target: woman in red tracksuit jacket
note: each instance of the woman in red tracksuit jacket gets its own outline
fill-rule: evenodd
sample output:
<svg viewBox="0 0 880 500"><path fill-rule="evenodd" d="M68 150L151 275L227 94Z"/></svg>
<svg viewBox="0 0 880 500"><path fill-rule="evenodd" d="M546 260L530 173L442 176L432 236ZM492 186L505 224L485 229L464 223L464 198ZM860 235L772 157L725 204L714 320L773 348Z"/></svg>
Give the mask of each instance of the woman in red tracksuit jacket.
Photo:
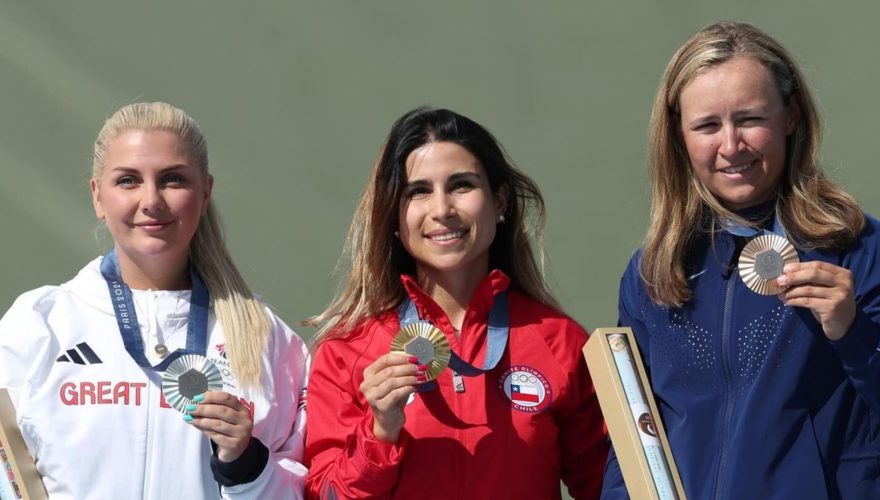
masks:
<svg viewBox="0 0 880 500"><path fill-rule="evenodd" d="M544 282L527 240L526 218L534 208L538 229L543 222L543 199L533 181L510 165L497 141L480 124L446 109L417 108L405 114L394 124L355 213L346 248L351 268L344 289L332 304L310 323L320 328L309 386L306 451L307 495L314 498L560 498L560 478L574 498L597 498L607 449L601 413L581 353L588 334L557 307ZM429 321L442 331L455 354L467 364L483 368L482 374L457 366L443 371L435 380L426 382L426 367L406 354L388 352L396 332L412 320Z"/></svg>

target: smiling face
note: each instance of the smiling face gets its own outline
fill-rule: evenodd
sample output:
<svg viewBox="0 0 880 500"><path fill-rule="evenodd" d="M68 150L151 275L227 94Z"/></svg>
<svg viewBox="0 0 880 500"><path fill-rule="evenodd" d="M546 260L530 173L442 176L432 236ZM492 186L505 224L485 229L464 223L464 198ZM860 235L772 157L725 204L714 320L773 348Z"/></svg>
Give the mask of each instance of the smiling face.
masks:
<svg viewBox="0 0 880 500"><path fill-rule="evenodd" d="M429 142L410 153L406 160L406 184L400 201L399 216L399 237L406 251L415 259L420 283L424 276L438 273L461 273L472 278L481 278L488 273L490 247L495 237L497 220L504 210L503 196L495 196L492 192L485 170L477 158L460 145L450 142Z"/></svg>
<svg viewBox="0 0 880 500"><path fill-rule="evenodd" d="M747 57L735 57L725 62L708 68L701 72L683 88L679 100L682 134L693 172L706 188L716 196L725 207L735 210L757 205L772 199L785 168L786 158L786 139L796 128L800 115L796 105L786 105L770 71L758 61Z"/></svg>
<svg viewBox="0 0 880 500"><path fill-rule="evenodd" d="M104 219L112 236L121 266L126 262L144 264L151 261L178 267L187 259L189 246L201 218L207 211L213 180L198 165L194 164L180 139L174 134L163 131L130 130L120 134L108 144L101 171L90 183L95 212L98 219Z"/></svg>

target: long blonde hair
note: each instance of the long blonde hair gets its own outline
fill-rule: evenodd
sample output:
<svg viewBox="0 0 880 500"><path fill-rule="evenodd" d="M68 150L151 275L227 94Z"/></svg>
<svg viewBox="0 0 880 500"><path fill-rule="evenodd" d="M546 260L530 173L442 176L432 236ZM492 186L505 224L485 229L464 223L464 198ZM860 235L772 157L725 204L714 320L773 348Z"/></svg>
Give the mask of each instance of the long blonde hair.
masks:
<svg viewBox="0 0 880 500"><path fill-rule="evenodd" d="M237 269L227 249L219 217L212 201L201 220L190 244L189 259L205 283L210 293L214 312L222 326L231 365L239 380L245 386L258 386L262 368L262 351L270 332L270 323L261 303L257 300ZM169 132L178 136L192 160L206 178L209 174L207 145L204 135L196 122L182 110L163 102L137 103L124 106L107 119L95 142L92 172L93 179L99 179L104 165L105 154L109 144L124 132L134 130L150 131L155 130Z"/></svg>
<svg viewBox="0 0 880 500"><path fill-rule="evenodd" d="M394 308L400 304L406 293L400 281L400 274L414 274L417 264L394 235L398 222L398 209L406 179L406 159L412 151L430 142L453 142L465 148L478 159L486 172L492 192L496 194L506 191L505 222L498 225L495 237L489 249L489 265L506 273L511 280L511 286L540 302L558 309L558 305L549 291L531 247L530 239L535 238L540 244L544 218L544 203L538 185L509 162L503 150L491 133L475 122L450 110L419 107L406 113L394 123L378 158L356 209L340 263L348 275L341 292L321 314L310 319L306 324L320 328L313 342L344 336L366 319Z"/></svg>
<svg viewBox="0 0 880 500"><path fill-rule="evenodd" d="M651 299L658 304L677 307L690 300L692 295L686 280L684 265L685 253L699 235L715 231L716 217L733 218L744 224L749 223L729 211L699 180L693 172L681 133L679 98L683 89L701 72L738 56L752 58L766 67L773 76L784 102L789 106L798 106L801 112L800 123L788 138L785 171L776 192L776 213L794 244L800 248L845 248L853 243L864 227L864 216L855 200L824 177L819 165L820 122L814 99L801 73L790 55L777 41L750 24L738 22L720 22L702 29L681 46L667 65L656 96L650 123L648 156L653 195L650 222L645 239L641 261L641 273Z"/></svg>

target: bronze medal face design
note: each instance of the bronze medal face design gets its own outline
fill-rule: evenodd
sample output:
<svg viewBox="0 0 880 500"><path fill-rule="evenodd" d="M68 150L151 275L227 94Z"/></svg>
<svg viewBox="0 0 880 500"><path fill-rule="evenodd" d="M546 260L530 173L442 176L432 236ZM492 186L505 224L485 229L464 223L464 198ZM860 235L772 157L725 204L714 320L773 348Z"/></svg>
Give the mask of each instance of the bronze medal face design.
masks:
<svg viewBox="0 0 880 500"><path fill-rule="evenodd" d="M756 255L754 268L756 273L763 279L768 280L775 278L782 274L782 271L784 263L782 255L775 250L770 249L762 252Z"/></svg>
<svg viewBox="0 0 880 500"><path fill-rule="evenodd" d="M434 325L425 321L412 323L401 329L395 336L391 344L391 351L405 353L418 358L420 364L429 366L425 373L427 381L435 379L448 365L452 353L446 336Z"/></svg>
<svg viewBox="0 0 880 500"><path fill-rule="evenodd" d="M765 234L750 241L741 252L738 264L740 276L748 288L757 293L764 295L774 295L779 293L783 290L776 284L776 278L782 274L783 267L787 264L799 261L796 250L786 238L773 234Z"/></svg>
<svg viewBox="0 0 880 500"><path fill-rule="evenodd" d="M182 356L171 363L162 376L162 391L167 402L178 411L184 413L187 405L193 404L194 397L207 391L218 391L223 389L222 376L218 368L208 359L202 356L190 354Z"/></svg>

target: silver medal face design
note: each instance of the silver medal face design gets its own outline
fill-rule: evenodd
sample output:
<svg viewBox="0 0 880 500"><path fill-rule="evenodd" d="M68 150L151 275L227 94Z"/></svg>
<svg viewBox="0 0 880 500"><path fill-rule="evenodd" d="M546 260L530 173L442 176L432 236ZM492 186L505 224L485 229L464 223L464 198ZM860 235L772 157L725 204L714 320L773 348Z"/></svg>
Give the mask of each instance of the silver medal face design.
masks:
<svg viewBox="0 0 880 500"><path fill-rule="evenodd" d="M741 252L738 264L739 273L743 281L750 290L763 295L774 295L779 293L783 290L776 284L776 278L781 275L785 265L799 261L796 250L786 238L774 234L765 234L750 241Z"/></svg>
<svg viewBox="0 0 880 500"><path fill-rule="evenodd" d="M168 404L180 412L185 414L185 407L193 403L194 397L207 391L218 391L223 389L222 375L213 362L202 356L190 354L182 356L171 363L162 376L162 391Z"/></svg>

